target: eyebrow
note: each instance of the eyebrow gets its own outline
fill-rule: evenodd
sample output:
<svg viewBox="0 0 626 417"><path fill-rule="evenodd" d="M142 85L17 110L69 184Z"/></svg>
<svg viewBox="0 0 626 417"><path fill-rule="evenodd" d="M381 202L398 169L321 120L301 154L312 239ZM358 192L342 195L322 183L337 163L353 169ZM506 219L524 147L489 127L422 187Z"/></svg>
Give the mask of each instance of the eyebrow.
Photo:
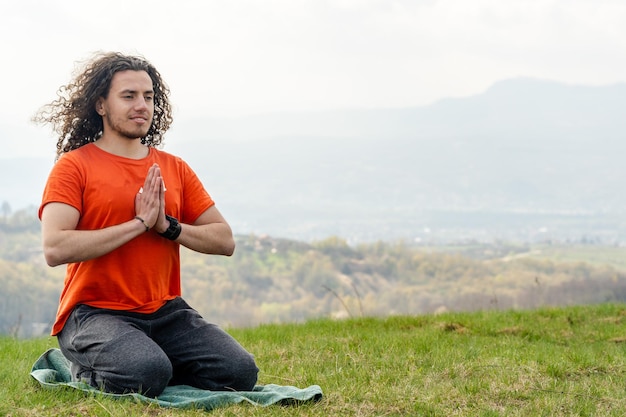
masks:
<svg viewBox="0 0 626 417"><path fill-rule="evenodd" d="M137 94L138 92L138 90L128 89L127 89L120 91L119 94L129 94L127 93L133 94ZM143 94L154 94L154 91L152 90L147 90L142 93Z"/></svg>

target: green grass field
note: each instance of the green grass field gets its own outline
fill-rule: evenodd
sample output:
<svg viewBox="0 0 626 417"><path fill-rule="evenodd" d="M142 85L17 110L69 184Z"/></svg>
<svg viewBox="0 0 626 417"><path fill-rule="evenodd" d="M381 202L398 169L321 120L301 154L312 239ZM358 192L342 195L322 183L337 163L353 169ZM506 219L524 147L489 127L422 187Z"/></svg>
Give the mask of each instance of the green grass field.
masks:
<svg viewBox="0 0 626 417"><path fill-rule="evenodd" d="M256 355L261 370L259 383L304 386L319 384L325 393L321 402L294 406L256 407L248 404L224 407L212 411L163 409L155 406L91 396L70 389L44 390L28 375L32 364L43 351L57 345L54 338L31 340L0 339L0 357L3 365L0 370L0 416L199 416L420 416L623 416L626 412L626 305L600 305L524 311L457 313L411 317L365 318L342 321L321 320L291 325L268 325L247 329L228 329L231 333Z"/></svg>

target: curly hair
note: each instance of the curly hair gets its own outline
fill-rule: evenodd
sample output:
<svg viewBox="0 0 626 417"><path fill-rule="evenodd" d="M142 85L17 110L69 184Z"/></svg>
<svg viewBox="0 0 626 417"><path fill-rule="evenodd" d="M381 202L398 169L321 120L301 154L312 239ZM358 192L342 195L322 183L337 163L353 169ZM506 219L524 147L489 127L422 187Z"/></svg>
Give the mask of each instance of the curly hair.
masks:
<svg viewBox="0 0 626 417"><path fill-rule="evenodd" d="M103 133L103 124L102 117L96 111L96 103L100 97L106 98L109 93L112 79L116 72L128 70L141 71L147 72L152 81L154 93L154 114L152 123L147 133L140 141L144 144L151 147L155 147L161 144L164 134L173 122L171 105L169 101L170 90L155 67L141 56L130 56L115 52L109 53L98 53L72 81L58 90L58 99L49 104L42 107L34 118L35 122L52 125L54 132L59 135L57 143L57 159L64 153L71 151L100 138Z"/></svg>

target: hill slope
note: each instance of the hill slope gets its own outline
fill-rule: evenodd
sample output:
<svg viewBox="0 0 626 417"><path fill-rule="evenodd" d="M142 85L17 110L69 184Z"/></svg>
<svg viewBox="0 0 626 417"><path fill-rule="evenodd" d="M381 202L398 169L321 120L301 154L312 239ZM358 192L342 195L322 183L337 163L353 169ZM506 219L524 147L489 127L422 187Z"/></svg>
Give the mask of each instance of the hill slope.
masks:
<svg viewBox="0 0 626 417"><path fill-rule="evenodd" d="M224 325L245 326L281 322L299 322L316 317L385 316L392 314L420 314L433 312L513 309L524 309L552 305L592 304L601 302L626 300L626 275L624 251L617 248L601 248L594 253L591 248L514 246L510 245L473 246L462 249L412 247L402 243L378 243L351 247L342 239L330 238L313 244L264 236L236 236L237 248L234 257L207 256L183 249L181 262L182 288L185 299L211 321ZM64 267L50 268L45 265L41 251L40 235L35 221L16 229L20 219L15 216L6 224L0 223L0 321L0 333L24 336L43 334L48 331L54 318L64 277Z"/></svg>

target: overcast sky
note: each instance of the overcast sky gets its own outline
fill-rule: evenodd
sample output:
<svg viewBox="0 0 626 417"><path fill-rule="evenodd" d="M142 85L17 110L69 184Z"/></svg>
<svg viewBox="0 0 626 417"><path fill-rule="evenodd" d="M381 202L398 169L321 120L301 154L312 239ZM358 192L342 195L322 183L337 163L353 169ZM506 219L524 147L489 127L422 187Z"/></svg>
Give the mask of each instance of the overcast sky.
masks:
<svg viewBox="0 0 626 417"><path fill-rule="evenodd" d="M522 76L540 78L576 84L603 85L626 81L626 1L620 0L207 0L110 0L98 2L79 0L4 0L0 3L1 65L3 98L0 102L0 127L10 125L12 131L23 126L26 138L34 132L47 135L48 129L30 125L31 115L42 105L54 99L58 87L68 82L77 62L89 58L95 50L113 50L141 54L154 63L170 86L177 120L201 116L234 116L253 113L358 107L365 108L426 105L441 98L478 94L499 80ZM10 139L3 156L31 154L35 145Z"/></svg>

